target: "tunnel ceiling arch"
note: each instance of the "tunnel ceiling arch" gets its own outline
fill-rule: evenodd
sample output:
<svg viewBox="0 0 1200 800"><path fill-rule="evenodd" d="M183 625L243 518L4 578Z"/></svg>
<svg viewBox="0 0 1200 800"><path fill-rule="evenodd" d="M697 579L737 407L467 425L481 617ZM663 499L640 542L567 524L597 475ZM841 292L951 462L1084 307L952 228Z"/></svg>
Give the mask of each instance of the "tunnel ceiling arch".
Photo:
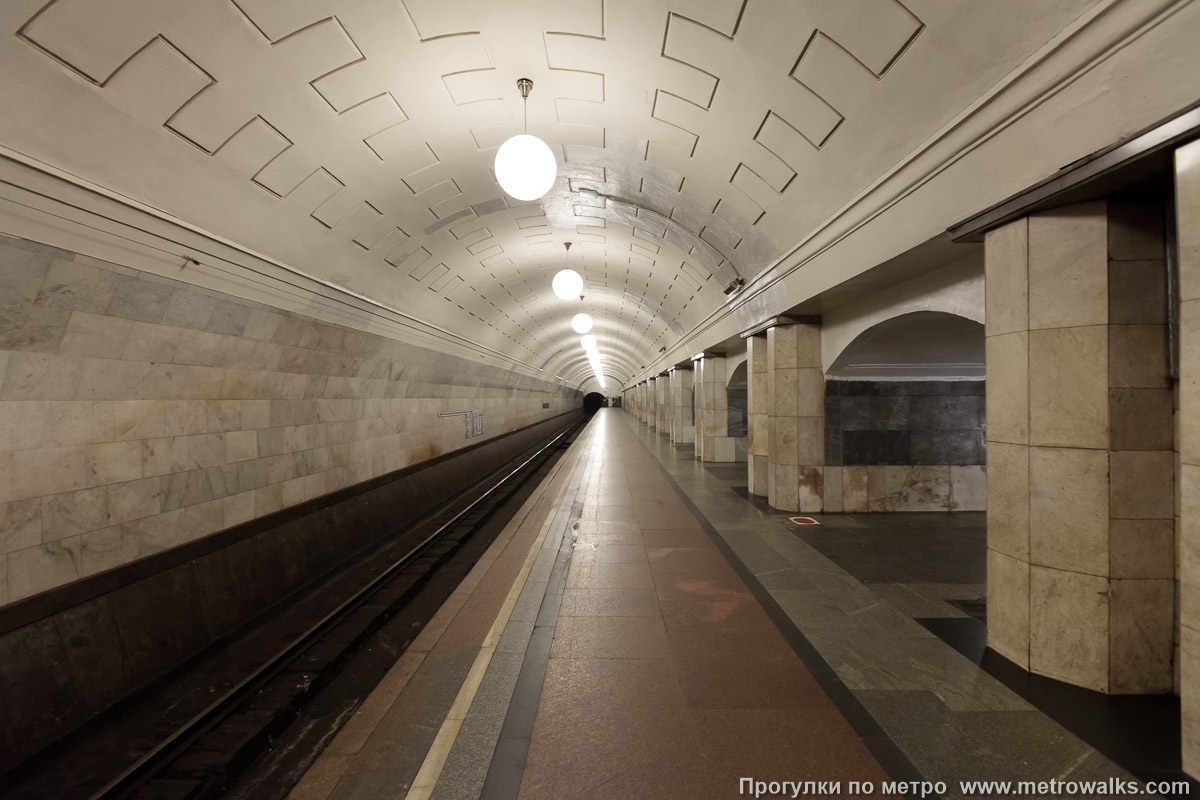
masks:
<svg viewBox="0 0 1200 800"><path fill-rule="evenodd" d="M827 378L853 380L892 380L981 379L985 378L985 329L982 323L944 312L920 311L893 317L871 327L854 339L832 363L827 373Z"/></svg>
<svg viewBox="0 0 1200 800"><path fill-rule="evenodd" d="M479 0L52 0L13 0L2 7L0 140L16 151L552 373L574 361L579 339L565 322L580 308L593 316L612 378L624 380L726 303L724 288L737 277L751 279L1027 57L1095 0L967 4L880 0L797 4L789 0L602 0L498 2ZM504 196L490 171L495 149L521 128L520 76L534 80L527 126L552 147L560 164L558 182L541 202L519 203ZM586 278L585 300L561 302L549 291L550 276L568 260Z"/></svg>

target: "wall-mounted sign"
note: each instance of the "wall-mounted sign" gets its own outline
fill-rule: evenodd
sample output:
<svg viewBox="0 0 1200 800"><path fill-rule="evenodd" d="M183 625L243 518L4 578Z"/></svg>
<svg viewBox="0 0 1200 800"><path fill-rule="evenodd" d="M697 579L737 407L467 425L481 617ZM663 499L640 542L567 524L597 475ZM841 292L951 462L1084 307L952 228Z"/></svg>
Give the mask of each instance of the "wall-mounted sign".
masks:
<svg viewBox="0 0 1200 800"><path fill-rule="evenodd" d="M484 410L468 410L464 411L439 412L439 417L465 416L465 434L466 438L470 438L483 435L484 431Z"/></svg>

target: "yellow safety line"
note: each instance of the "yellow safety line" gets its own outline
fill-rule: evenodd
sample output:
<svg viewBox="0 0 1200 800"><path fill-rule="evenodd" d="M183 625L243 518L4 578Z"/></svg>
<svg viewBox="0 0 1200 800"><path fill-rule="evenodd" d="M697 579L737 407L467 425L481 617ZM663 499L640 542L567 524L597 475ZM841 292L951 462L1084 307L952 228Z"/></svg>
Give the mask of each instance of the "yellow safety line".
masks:
<svg viewBox="0 0 1200 800"><path fill-rule="evenodd" d="M447 759L492 658L499 640L523 589L541 548L582 459L572 466L547 517L494 621L468 674L409 790L405 796L406 800L428 800L443 770Z"/></svg>

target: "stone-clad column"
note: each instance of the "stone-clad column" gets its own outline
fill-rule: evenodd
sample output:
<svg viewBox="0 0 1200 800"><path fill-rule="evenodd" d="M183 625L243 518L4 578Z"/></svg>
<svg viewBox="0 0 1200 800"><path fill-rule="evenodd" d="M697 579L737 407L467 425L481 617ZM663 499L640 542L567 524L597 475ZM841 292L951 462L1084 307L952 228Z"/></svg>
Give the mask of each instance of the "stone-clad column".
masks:
<svg viewBox="0 0 1200 800"><path fill-rule="evenodd" d="M655 379L656 397L656 411L655 428L659 435L669 437L671 429L670 417L671 411L669 385L669 375L660 375Z"/></svg>
<svg viewBox="0 0 1200 800"><path fill-rule="evenodd" d="M1168 375L1166 320L1166 271L1161 198L1123 196L1041 212L986 234L988 468L988 638L990 647L1030 671L1105 693L1147 693L1171 690L1174 595L1174 463L1173 406Z"/></svg>
<svg viewBox="0 0 1200 800"><path fill-rule="evenodd" d="M772 399L768 420L769 441L768 456L768 502L772 507L792 511L818 512L823 509L824 480L824 379L821 364L820 329L818 325L799 324L769 328L767 332L767 389Z"/></svg>
<svg viewBox="0 0 1200 800"><path fill-rule="evenodd" d="M718 355L707 355L694 361L696 388L696 458L709 462L732 462L736 460L735 440L728 436L728 412L725 357Z"/></svg>
<svg viewBox="0 0 1200 800"><path fill-rule="evenodd" d="M1180 505L1178 562L1180 568L1179 649L1180 677L1178 689L1182 703L1182 767L1193 776L1200 773L1200 142L1194 142L1176 151L1176 216L1180 309L1179 457L1180 471L1178 478Z"/></svg>
<svg viewBox="0 0 1200 800"><path fill-rule="evenodd" d="M753 495L769 497L769 418L771 406L771 398L769 388L767 338L766 334L747 337L748 438L747 447L748 492Z"/></svg>
<svg viewBox="0 0 1200 800"><path fill-rule="evenodd" d="M671 407L671 440L673 444L695 443L695 427L693 403L693 371L689 368L672 368L669 379Z"/></svg>

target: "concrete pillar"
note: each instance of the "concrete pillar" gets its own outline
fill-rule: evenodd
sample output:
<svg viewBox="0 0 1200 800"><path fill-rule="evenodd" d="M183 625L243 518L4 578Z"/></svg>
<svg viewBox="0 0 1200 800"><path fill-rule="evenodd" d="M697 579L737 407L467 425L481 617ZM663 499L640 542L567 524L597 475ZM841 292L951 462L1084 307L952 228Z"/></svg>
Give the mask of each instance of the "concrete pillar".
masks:
<svg viewBox="0 0 1200 800"><path fill-rule="evenodd" d="M824 378L821 362L820 326L805 324L769 328L767 332L767 390L771 397L768 421L768 502L772 507L790 511L818 512L822 510L825 488L824 445ZM840 480L836 487L830 487L830 495L841 495Z"/></svg>
<svg viewBox="0 0 1200 800"><path fill-rule="evenodd" d="M768 373L768 337L764 334L747 337L748 407L747 453L748 489L750 494L765 497L769 497L769 418L772 407Z"/></svg>
<svg viewBox="0 0 1200 800"><path fill-rule="evenodd" d="M1176 151L1176 224L1179 274L1180 324L1179 441L1179 548L1177 554L1180 587L1179 630L1179 690L1182 704L1182 768L1193 776L1200 775L1200 611L1200 518L1200 142L1193 142Z"/></svg>
<svg viewBox="0 0 1200 800"><path fill-rule="evenodd" d="M669 385L669 375L660 375L655 380L656 413L655 418L655 428L659 435L669 438L671 429L670 418L671 411Z"/></svg>
<svg viewBox="0 0 1200 800"><path fill-rule="evenodd" d="M675 368L671 370L669 379L671 412L671 440L673 444L695 443L695 425L693 403L693 371L689 368Z"/></svg>
<svg viewBox="0 0 1200 800"><path fill-rule="evenodd" d="M1174 594L1174 481L1173 406L1167 364L1165 252L1161 206L1112 198L1039 213L986 234L988 470L988 643L994 650L1033 672L1106 693L1151 693L1171 690Z"/></svg>
<svg viewBox="0 0 1200 800"><path fill-rule="evenodd" d="M736 460L735 440L728 436L728 410L726 386L726 369L724 356L708 355L694 361L696 389L696 458L708 462L732 462Z"/></svg>

